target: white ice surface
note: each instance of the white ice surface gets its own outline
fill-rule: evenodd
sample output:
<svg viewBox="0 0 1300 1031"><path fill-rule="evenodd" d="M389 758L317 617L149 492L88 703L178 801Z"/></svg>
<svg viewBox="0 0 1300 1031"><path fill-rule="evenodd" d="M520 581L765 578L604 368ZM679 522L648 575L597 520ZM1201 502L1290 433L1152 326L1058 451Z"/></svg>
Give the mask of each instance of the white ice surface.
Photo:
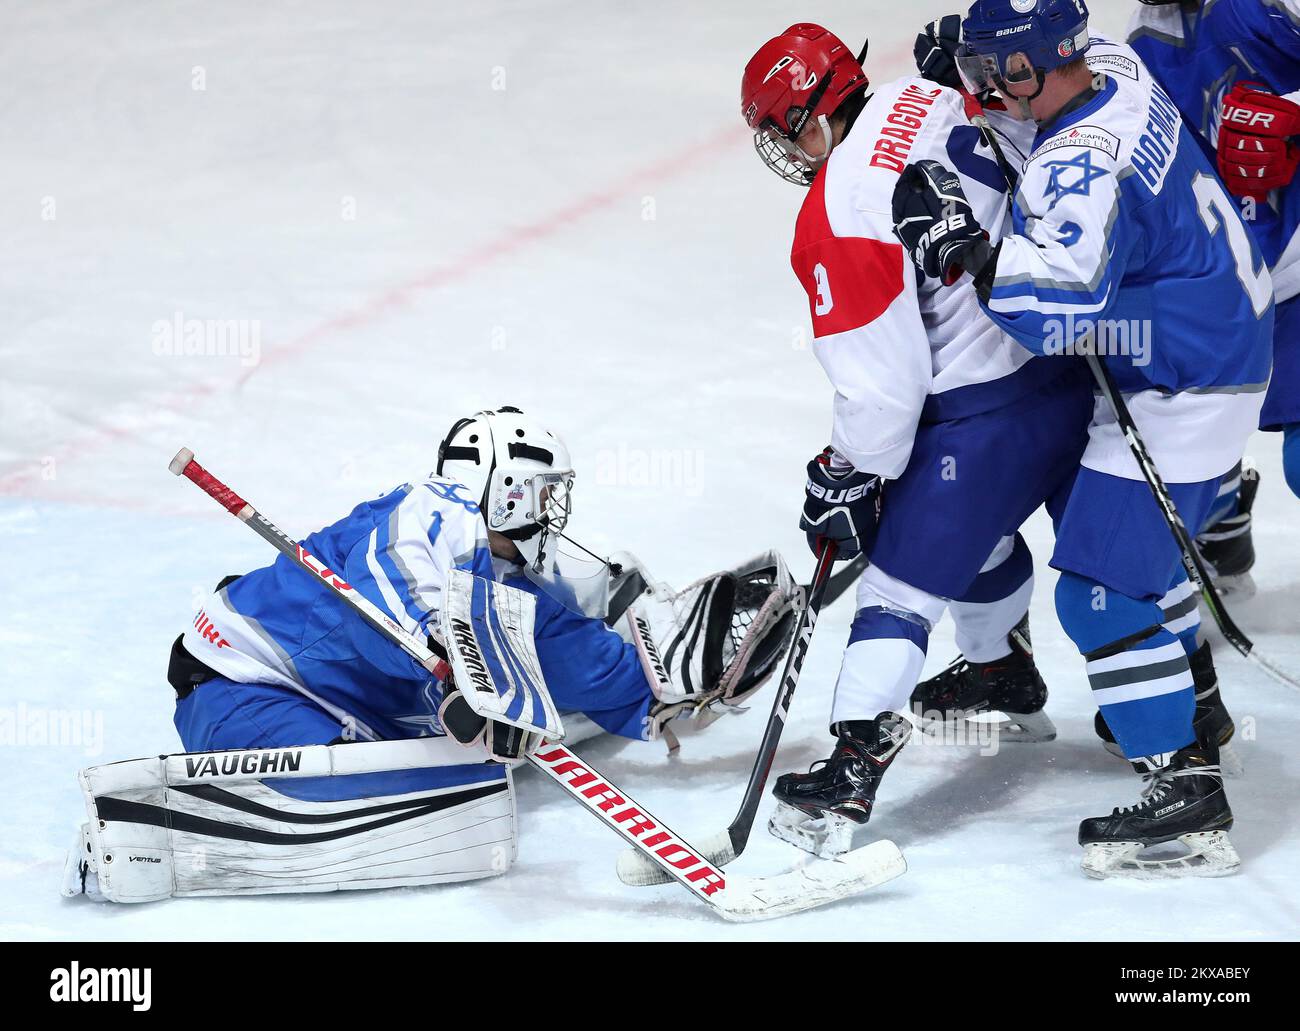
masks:
<svg viewBox="0 0 1300 1031"><path fill-rule="evenodd" d="M1246 778L1230 785L1244 872L1222 882L1090 883L1078 872L1077 820L1136 799L1137 778L1098 747L1082 665L1052 616L1049 528L1037 517L1029 532L1041 573L1033 625L1060 739L983 758L973 749L910 746L889 776L871 832L903 847L911 872L869 896L771 925L726 926L677 888L626 890L613 875L617 841L536 776L520 777L523 848L510 876L463 887L249 900L189 900L130 908L61 900L55 893L63 851L81 814L74 773L83 765L176 750L165 656L205 586L270 558L263 544L165 468L182 443L291 532L304 533L432 466L434 447L452 416L477 406L513 403L548 417L570 442L580 471L575 533L594 547L628 547L676 583L773 545L805 576L811 565L795 526L804 463L828 434L829 391L803 339L807 308L786 262L798 192L759 167L737 118L739 69L760 40L801 18L821 19L853 41L870 32L876 80L907 72L915 28L946 5L858 2L552 2L72 3L9 6L0 44L0 138L6 142L0 206L0 718L12 731L0 753L0 938L780 938L1295 938L1300 922L1296 883L1298 698L1219 647L1224 692L1242 728ZM680 759L667 761L660 745L603 740L584 746L590 757L687 835L720 829L734 811L771 696L764 692L752 711L685 739ZM1259 596L1234 610L1262 648L1300 669L1298 508L1280 480L1277 436L1259 436L1251 448L1265 472L1257 527ZM825 754L828 700L852 607L845 601L824 616L795 703L778 768L798 768ZM261 361L155 355L150 327L178 312L189 318L261 320ZM89 743L48 745L13 739L14 719L31 713L88 715ZM797 856L760 829L737 869L751 874L788 867ZM1097 26L1117 31L1131 4L1098 2ZM930 671L952 656L951 626L933 635Z"/></svg>

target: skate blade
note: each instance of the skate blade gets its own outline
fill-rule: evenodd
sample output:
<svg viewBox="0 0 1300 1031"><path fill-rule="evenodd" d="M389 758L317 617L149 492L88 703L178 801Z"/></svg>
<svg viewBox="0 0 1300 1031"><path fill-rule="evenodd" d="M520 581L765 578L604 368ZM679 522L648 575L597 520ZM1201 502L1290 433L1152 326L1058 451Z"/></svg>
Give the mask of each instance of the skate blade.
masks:
<svg viewBox="0 0 1300 1031"><path fill-rule="evenodd" d="M768 823L768 830L775 837L822 859L836 859L852 850L853 822L835 813L828 813L816 818L786 803L779 803Z"/></svg>
<svg viewBox="0 0 1300 1031"><path fill-rule="evenodd" d="M1240 866L1240 859L1224 831L1185 833L1176 840L1189 850L1185 854L1163 858L1143 859L1144 846L1138 842L1099 842L1084 846L1082 869L1087 876L1099 879L1121 878L1142 879L1162 879L1193 876L1204 877L1226 876L1235 873Z"/></svg>
<svg viewBox="0 0 1300 1031"><path fill-rule="evenodd" d="M1031 713L1004 713L1006 720L1000 725L1002 739L1008 742L1023 743L1036 743L1054 741L1057 736L1057 731L1053 723L1043 710Z"/></svg>
<svg viewBox="0 0 1300 1031"><path fill-rule="evenodd" d="M1219 745L1219 761L1221 770L1225 776L1236 777L1244 775L1245 770L1243 761L1230 741Z"/></svg>
<svg viewBox="0 0 1300 1031"><path fill-rule="evenodd" d="M1057 731L1051 719L1042 711L1031 713L1008 713L997 710L988 710L979 713L956 714L943 718L921 717L921 730L928 737L958 744L987 745L992 737L996 736L1000 743L1037 743L1055 740Z"/></svg>

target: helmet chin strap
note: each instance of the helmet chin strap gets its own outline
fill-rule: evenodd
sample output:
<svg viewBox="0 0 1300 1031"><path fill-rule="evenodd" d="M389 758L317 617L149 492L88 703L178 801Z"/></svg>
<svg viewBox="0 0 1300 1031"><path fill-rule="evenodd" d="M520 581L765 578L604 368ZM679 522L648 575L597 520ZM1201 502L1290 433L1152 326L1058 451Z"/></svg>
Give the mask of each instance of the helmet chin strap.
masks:
<svg viewBox="0 0 1300 1031"><path fill-rule="evenodd" d="M1013 92L1004 78L998 77L996 84L1003 96L1015 100L1023 121L1035 121L1031 106L1031 102L1039 97L1045 87L1046 77L1039 68L1034 68L1036 87L1033 93L1026 97Z"/></svg>
<svg viewBox="0 0 1300 1031"><path fill-rule="evenodd" d="M547 557L546 546L551 539L566 541L607 568L610 574L616 577L621 574L623 567L619 564L594 552L562 531L553 531L546 527L539 525L538 532L531 534L526 538L512 538L512 542L520 552L524 559L524 564L539 574L543 573ZM534 541L538 542L535 549L530 545L526 551L522 546Z"/></svg>
<svg viewBox="0 0 1300 1031"><path fill-rule="evenodd" d="M801 159L812 169L819 169L828 159L832 150L833 134L827 116L823 114L817 117L817 125L821 129L823 140L823 153L821 157L815 158L808 154L806 150L796 142L794 146L798 151Z"/></svg>
<svg viewBox="0 0 1300 1031"><path fill-rule="evenodd" d="M613 576L617 576L621 574L623 567L619 564L597 554L561 531L556 533L556 536L564 540L607 567L607 568Z"/></svg>
<svg viewBox="0 0 1300 1031"><path fill-rule="evenodd" d="M537 525L537 531L523 538L511 538L513 543L524 559L526 565L535 573L540 574L544 572L547 560L546 546L551 535L545 526Z"/></svg>

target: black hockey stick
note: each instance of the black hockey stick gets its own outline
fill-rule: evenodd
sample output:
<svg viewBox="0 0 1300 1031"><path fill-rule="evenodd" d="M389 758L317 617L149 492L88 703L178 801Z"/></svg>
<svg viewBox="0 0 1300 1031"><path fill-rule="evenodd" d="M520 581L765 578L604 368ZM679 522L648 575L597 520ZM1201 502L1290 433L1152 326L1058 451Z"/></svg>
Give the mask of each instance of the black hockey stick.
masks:
<svg viewBox="0 0 1300 1031"><path fill-rule="evenodd" d="M723 866L743 853L749 839L811 639L818 615L827 598L837 546L827 539L822 547L811 583L804 590L806 600L775 696L772 708L739 810L727 829L699 840L699 846L704 856L716 866ZM667 879L658 867L644 859L639 852L627 851L620 854L617 865L618 876L626 885L640 886L667 883Z"/></svg>
<svg viewBox="0 0 1300 1031"><path fill-rule="evenodd" d="M1180 515L1109 370L1092 347L1084 349L1085 358L1098 387L1114 414L1131 452L1151 491L1180 550L1182 564L1224 637L1235 649L1276 681L1300 691L1300 680L1257 652L1252 641L1233 620L1209 574L1190 534ZM1008 201L1010 206L1017 178L1010 166L992 128L977 101L967 95L967 115L976 126L993 152L1009 188Z"/></svg>

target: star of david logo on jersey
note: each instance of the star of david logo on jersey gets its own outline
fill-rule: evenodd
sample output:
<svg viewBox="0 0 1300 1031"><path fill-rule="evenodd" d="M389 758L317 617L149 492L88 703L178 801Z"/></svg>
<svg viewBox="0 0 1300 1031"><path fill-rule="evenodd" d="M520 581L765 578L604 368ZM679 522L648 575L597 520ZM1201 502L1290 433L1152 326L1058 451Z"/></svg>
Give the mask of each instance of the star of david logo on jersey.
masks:
<svg viewBox="0 0 1300 1031"><path fill-rule="evenodd" d="M1106 169L1095 166L1092 161L1090 149L1084 149L1076 157L1044 163L1044 167L1050 170L1048 183L1043 196L1053 198L1048 208L1049 212L1062 197L1073 195L1088 195L1092 181L1107 174Z"/></svg>

